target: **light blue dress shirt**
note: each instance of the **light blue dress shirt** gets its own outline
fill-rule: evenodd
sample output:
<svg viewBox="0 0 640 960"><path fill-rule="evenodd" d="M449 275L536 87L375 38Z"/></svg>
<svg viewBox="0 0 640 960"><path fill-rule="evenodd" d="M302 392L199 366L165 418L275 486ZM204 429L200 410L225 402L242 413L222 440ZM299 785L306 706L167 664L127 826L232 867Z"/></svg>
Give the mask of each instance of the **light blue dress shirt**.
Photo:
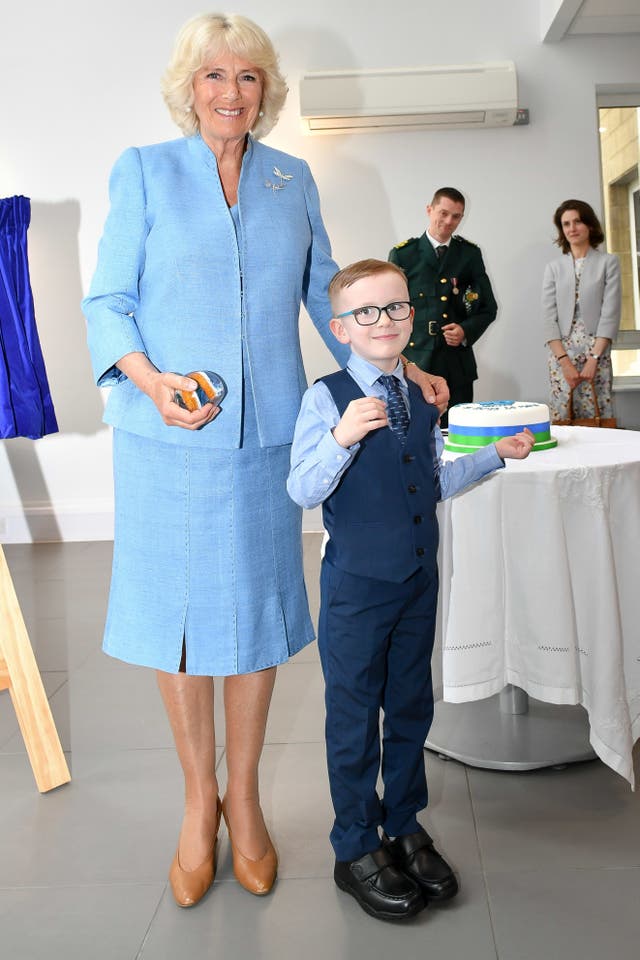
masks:
<svg viewBox="0 0 640 960"><path fill-rule="evenodd" d="M287 489L292 499L302 507L309 509L321 504L335 490L342 475L349 466L359 448L359 442L346 449L335 440L332 431L340 419L336 405L327 386L320 380L305 392L295 429L291 457L291 468L287 482ZM452 461L442 461L441 456L444 445L441 430L437 425L428 441L431 446L442 499L451 497L495 470L503 468L504 464L493 444ZM378 381L381 370L352 351L347 364L347 370L365 395L387 400L384 388ZM408 387L399 362L394 374L398 378L406 403L409 408Z"/></svg>

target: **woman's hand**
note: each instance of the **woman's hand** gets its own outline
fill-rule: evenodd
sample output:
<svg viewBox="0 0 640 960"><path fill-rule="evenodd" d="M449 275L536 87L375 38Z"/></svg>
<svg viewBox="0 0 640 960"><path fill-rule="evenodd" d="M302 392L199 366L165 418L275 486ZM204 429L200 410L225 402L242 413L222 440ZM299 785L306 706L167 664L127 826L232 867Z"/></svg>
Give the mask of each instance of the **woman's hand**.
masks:
<svg viewBox="0 0 640 960"><path fill-rule="evenodd" d="M174 399L176 390L195 390L198 385L194 380L171 372L161 372L155 367L144 353L136 351L126 355L117 362L117 367L143 392L153 401L166 425L180 427L191 430L196 430L208 423L218 415L220 408L208 402L196 411L189 411L181 407Z"/></svg>
<svg viewBox="0 0 640 960"><path fill-rule="evenodd" d="M180 406L175 400L175 390L194 391L199 385L193 380L175 373L155 371L155 375L151 373L147 379L147 387L145 391L156 406L165 424L191 430L196 430L208 423L217 416L221 408L208 402L196 411L189 411Z"/></svg>
<svg viewBox="0 0 640 960"><path fill-rule="evenodd" d="M579 376L581 381L593 381L597 371L598 360L595 358L590 356L583 366Z"/></svg>
<svg viewBox="0 0 640 960"><path fill-rule="evenodd" d="M564 357L560 362L560 369L570 389L573 390L581 381L581 374L568 357Z"/></svg>
<svg viewBox="0 0 640 960"><path fill-rule="evenodd" d="M427 403L436 405L441 414L446 411L450 397L449 389L446 381L443 377L432 375L423 371L415 363L409 362L405 369L405 376L412 381L420 388Z"/></svg>

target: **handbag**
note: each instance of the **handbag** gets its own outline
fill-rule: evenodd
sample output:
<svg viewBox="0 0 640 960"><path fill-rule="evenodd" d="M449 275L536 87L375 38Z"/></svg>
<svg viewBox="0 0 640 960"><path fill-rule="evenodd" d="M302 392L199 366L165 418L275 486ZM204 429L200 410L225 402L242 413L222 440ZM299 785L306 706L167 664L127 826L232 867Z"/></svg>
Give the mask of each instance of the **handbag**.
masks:
<svg viewBox="0 0 640 960"><path fill-rule="evenodd" d="M564 419L557 419L553 421L554 425L569 426L580 426L604 428L617 428L617 422L615 417L601 417L595 387L592 381L583 381L573 388L569 393L568 418ZM575 418L573 408L573 396L574 390L587 383L592 393L595 415L594 417Z"/></svg>

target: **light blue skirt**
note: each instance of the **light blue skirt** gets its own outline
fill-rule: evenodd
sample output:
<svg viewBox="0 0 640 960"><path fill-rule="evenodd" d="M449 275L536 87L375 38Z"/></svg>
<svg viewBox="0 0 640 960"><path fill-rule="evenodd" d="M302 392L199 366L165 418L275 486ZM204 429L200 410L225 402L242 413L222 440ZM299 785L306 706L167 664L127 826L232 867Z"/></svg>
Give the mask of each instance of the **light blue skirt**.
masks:
<svg viewBox="0 0 640 960"><path fill-rule="evenodd" d="M285 484L289 468L290 446L262 448L252 444L236 450L187 449L116 430L114 436L115 506L115 544L110 598L103 650L120 660L177 673L185 641L187 674L221 676L248 673L282 663L314 638L303 577L300 509L288 497Z"/></svg>

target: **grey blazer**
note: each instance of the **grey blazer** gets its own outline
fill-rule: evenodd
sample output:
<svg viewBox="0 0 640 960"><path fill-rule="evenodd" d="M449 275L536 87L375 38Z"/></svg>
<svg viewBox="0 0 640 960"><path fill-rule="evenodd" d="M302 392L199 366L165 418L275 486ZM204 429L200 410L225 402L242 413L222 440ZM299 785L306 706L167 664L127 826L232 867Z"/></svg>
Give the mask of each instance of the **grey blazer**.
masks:
<svg viewBox="0 0 640 960"><path fill-rule="evenodd" d="M581 316L586 329L591 335L614 340L619 329L621 308L620 267L617 256L590 248L585 259L580 282L579 295ZM569 253L547 263L544 274L542 300L544 342L568 336L575 307L575 286L574 261Z"/></svg>

